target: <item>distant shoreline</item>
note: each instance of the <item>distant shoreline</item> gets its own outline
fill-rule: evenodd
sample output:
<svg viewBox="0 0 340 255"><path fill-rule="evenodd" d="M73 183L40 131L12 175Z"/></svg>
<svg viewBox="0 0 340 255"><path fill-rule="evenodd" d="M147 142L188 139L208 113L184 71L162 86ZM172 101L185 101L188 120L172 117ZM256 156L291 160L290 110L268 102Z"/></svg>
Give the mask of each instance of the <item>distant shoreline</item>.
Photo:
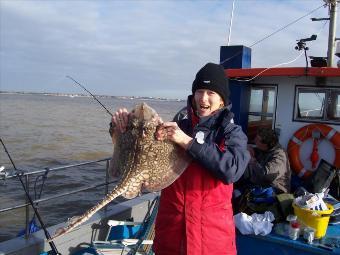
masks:
<svg viewBox="0 0 340 255"><path fill-rule="evenodd" d="M29 95L35 95L54 96L61 96L74 98L75 97L93 97L87 94L77 93L71 94L73 93L58 93L38 92L22 92L4 91L0 91L0 94L10 94ZM183 99L169 99L167 98L153 97L125 96L119 96L99 95L94 95L99 98L104 98L123 99L128 99L133 100L137 99L142 100L148 100L167 101L178 101L176 102L186 101Z"/></svg>

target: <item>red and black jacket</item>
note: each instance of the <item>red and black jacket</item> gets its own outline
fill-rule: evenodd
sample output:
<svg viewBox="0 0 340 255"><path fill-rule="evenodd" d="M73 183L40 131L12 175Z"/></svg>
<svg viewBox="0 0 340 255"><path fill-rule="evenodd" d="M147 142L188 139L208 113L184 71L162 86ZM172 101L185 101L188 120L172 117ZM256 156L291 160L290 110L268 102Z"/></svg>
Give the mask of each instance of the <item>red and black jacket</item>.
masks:
<svg viewBox="0 0 340 255"><path fill-rule="evenodd" d="M175 116L175 120L183 131L192 137L198 132L204 132L204 142L194 140L187 151L194 159L181 176L170 186L162 190L160 204L155 227L156 234L153 247L156 255L178 255L185 254L190 255L223 254L236 255L235 234L231 201L233 188L232 183L238 180L242 175L250 158L247 148L247 138L239 126L232 123L232 113L226 108L220 110L210 116L199 119L194 115L190 106L184 109Z"/></svg>

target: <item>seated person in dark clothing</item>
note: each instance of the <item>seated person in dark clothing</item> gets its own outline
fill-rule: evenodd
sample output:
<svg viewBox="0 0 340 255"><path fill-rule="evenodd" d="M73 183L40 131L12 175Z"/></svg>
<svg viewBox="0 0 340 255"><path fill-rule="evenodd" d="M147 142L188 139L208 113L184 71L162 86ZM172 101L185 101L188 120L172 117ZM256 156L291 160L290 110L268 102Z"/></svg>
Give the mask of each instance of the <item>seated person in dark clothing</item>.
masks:
<svg viewBox="0 0 340 255"><path fill-rule="evenodd" d="M268 187L272 187L276 194L285 193L289 193L290 191L291 171L287 154L285 150L281 146L278 141L278 138L276 134L272 129L266 128L258 128L257 135L255 138L255 148L247 147L252 157L244 174L238 186L243 188L246 187L259 186L264 188Z"/></svg>

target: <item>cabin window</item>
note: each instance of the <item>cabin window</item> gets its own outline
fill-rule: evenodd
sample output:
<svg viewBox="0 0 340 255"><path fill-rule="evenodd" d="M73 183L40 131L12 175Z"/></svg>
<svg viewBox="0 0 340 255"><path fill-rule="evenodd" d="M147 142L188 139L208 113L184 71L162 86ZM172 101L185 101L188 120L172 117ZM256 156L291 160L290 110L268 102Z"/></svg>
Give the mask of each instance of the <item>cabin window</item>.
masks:
<svg viewBox="0 0 340 255"><path fill-rule="evenodd" d="M257 85L251 88L250 97L250 101L248 115L248 125L247 134L249 142L252 143L257 133L257 129L265 127L272 128L273 124L273 113L275 112L276 96L276 87L261 86Z"/></svg>
<svg viewBox="0 0 340 255"><path fill-rule="evenodd" d="M322 113L323 107L325 100L325 93L315 91L315 92L311 91L307 91L305 92L301 92L299 93L298 102L299 111L298 112L300 118L322 118Z"/></svg>
<svg viewBox="0 0 340 255"><path fill-rule="evenodd" d="M340 88L316 88L296 87L296 98L294 120L300 121L317 122L340 122Z"/></svg>

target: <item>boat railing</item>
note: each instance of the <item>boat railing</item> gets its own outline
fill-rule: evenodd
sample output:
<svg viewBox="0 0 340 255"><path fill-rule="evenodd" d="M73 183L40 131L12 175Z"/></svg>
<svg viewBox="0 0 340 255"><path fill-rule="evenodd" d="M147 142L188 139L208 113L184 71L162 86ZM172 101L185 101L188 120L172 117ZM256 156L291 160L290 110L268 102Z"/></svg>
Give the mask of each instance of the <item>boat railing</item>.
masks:
<svg viewBox="0 0 340 255"><path fill-rule="evenodd" d="M88 186L85 188L75 189L59 194L51 196L44 198L32 200L34 204L36 204L58 198L77 193L86 191L95 188L104 186L105 194L107 194L109 189L109 184L115 183L115 180L109 182L109 161L112 159L110 158L101 159L92 161L88 161L76 164L72 164L59 167L49 168L45 168L40 170L32 171L25 171L19 170L16 172L8 172L4 173L0 176L0 180L5 180L14 178L18 178L18 174L24 180L25 188L29 196L30 194L29 188L30 178L35 175L44 174L49 172L53 172L60 171L71 168L103 162L106 162L105 175L105 181L95 185ZM25 238L28 238L29 234L30 214L31 206L28 199L25 194L25 203L3 208L0 208L0 213L2 213L25 207Z"/></svg>

